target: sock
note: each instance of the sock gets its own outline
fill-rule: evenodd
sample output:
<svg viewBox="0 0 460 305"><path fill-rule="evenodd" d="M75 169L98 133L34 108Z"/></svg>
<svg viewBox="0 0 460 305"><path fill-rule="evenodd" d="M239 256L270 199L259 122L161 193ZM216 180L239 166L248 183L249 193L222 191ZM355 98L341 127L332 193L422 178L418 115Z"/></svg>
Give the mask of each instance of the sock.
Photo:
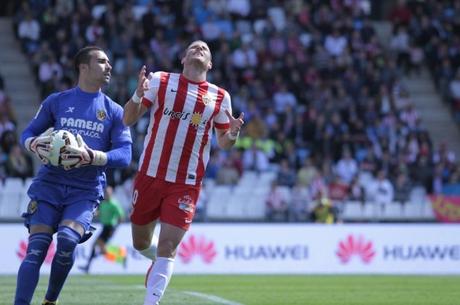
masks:
<svg viewBox="0 0 460 305"><path fill-rule="evenodd" d="M154 240L152 240L152 243L150 247L146 249L142 250L139 251L139 253L143 255L145 257L153 261L155 261L157 256L157 246L158 242L154 237Z"/></svg>
<svg viewBox="0 0 460 305"><path fill-rule="evenodd" d="M171 277L173 272L174 262L174 258L158 257L156 260L147 283L147 290L144 301L144 305L149 305L158 304L166 289Z"/></svg>
<svg viewBox="0 0 460 305"><path fill-rule="evenodd" d="M17 277L17 285L14 305L29 305L32 299L35 290L39 280L39 274L40 268L47 254L49 246L52 241L52 235L47 233L36 233L29 236L29 242L26 256L20 266Z"/></svg>
<svg viewBox="0 0 460 305"><path fill-rule="evenodd" d="M57 248L55 256L52 263L47 293L45 298L49 301L56 301L61 291L65 281L74 263L74 251L81 238L80 234L70 228L62 225L59 229L57 236Z"/></svg>

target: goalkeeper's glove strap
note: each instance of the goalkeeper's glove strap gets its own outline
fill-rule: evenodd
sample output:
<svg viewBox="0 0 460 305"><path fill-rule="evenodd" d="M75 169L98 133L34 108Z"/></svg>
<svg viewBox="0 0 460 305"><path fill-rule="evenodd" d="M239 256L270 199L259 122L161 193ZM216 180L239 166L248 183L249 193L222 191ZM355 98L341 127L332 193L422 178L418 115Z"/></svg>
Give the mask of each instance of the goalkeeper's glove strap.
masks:
<svg viewBox="0 0 460 305"><path fill-rule="evenodd" d="M105 166L107 163L107 155L105 152L94 150L88 149L88 153L90 157L91 161L91 165L100 166Z"/></svg>

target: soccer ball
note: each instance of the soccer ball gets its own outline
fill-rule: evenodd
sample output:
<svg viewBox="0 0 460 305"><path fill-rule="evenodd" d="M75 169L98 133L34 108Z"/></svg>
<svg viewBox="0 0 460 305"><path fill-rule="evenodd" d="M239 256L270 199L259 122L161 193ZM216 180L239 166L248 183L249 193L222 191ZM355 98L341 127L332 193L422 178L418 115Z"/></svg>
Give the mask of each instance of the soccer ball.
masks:
<svg viewBox="0 0 460 305"><path fill-rule="evenodd" d="M56 130L51 133L51 148L49 154L48 159L51 165L56 166L61 166L61 153L66 145L72 146L74 147L78 147L78 143L75 136L67 130Z"/></svg>

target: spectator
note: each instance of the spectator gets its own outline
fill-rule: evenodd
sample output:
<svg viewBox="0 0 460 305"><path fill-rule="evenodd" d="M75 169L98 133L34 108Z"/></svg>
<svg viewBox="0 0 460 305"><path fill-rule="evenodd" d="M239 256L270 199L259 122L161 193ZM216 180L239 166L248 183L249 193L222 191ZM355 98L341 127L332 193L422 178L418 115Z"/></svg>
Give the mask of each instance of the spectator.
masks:
<svg viewBox="0 0 460 305"><path fill-rule="evenodd" d="M309 157L304 160L304 163L297 173L297 183L303 186L309 186L311 182L314 178L316 176L317 170L313 163L313 158Z"/></svg>
<svg viewBox="0 0 460 305"><path fill-rule="evenodd" d="M351 153L347 148L343 152L342 157L337 164L335 170L338 176L345 184L349 185L351 182L354 176L357 175L358 171L358 163L352 158Z"/></svg>
<svg viewBox="0 0 460 305"><path fill-rule="evenodd" d="M289 205L289 222L305 221L309 218L310 208L310 203L312 200L308 188L300 183L296 183L292 189L291 194L291 199Z"/></svg>
<svg viewBox="0 0 460 305"><path fill-rule="evenodd" d="M454 112L456 121L460 124L460 69L458 69L455 79L452 80L449 85L451 101L452 108Z"/></svg>
<svg viewBox="0 0 460 305"><path fill-rule="evenodd" d="M23 20L19 23L18 32L18 36L21 41L22 46L24 51L28 54L32 54L37 50L39 42L40 34L40 25L36 19L34 19L31 13L27 12Z"/></svg>
<svg viewBox="0 0 460 305"><path fill-rule="evenodd" d="M278 170L277 178L276 180L278 185L282 186L293 187L295 183L296 179L296 174L294 170L289 166L288 160L284 159L280 161L280 166Z"/></svg>
<svg viewBox="0 0 460 305"><path fill-rule="evenodd" d="M334 206L332 201L326 196L323 193L317 200L315 206L312 211L311 216L313 222L319 223L330 224L338 222L338 209Z"/></svg>
<svg viewBox="0 0 460 305"><path fill-rule="evenodd" d="M15 177L25 179L33 176L34 173L33 162L31 157L23 151L20 145L16 144L11 149L7 159L5 167L6 167L6 172L7 176L11 177Z"/></svg>
<svg viewBox="0 0 460 305"><path fill-rule="evenodd" d="M236 185L238 181L240 176L238 171L233 165L231 160L230 159L226 159L223 163L221 168L218 170L216 180L216 184L221 185Z"/></svg>
<svg viewBox="0 0 460 305"><path fill-rule="evenodd" d="M6 113L1 113L0 111L0 139L4 133L8 131L14 132L16 129L16 128L15 124L11 121Z"/></svg>
<svg viewBox="0 0 460 305"><path fill-rule="evenodd" d="M2 77L0 75L0 115L4 114L5 116L6 114L7 119L14 123L16 122L16 118L11 102L10 98L7 94L4 89L4 82ZM1 135L1 130L0 132L0 137Z"/></svg>
<svg viewBox="0 0 460 305"><path fill-rule="evenodd" d="M250 149L244 151L243 156L243 165L245 170L252 170L258 172L260 172L265 171L269 169L269 161L267 156L265 152L259 148L257 147L256 143L253 143Z"/></svg>
<svg viewBox="0 0 460 305"><path fill-rule="evenodd" d="M273 181L269 192L266 199L266 217L268 221L286 221L288 216L289 200L287 192L284 192L282 187L278 185L276 181Z"/></svg>
<svg viewBox="0 0 460 305"><path fill-rule="evenodd" d="M390 204L394 199L394 188L387 176L386 172L383 170L379 170L377 173L376 178L374 182L370 187L370 197L373 202L380 207L382 211L384 210L386 205Z"/></svg>
<svg viewBox="0 0 460 305"><path fill-rule="evenodd" d="M410 185L409 177L404 173L399 173L394 184L394 201L404 204L409 200L410 192L412 188L411 183Z"/></svg>

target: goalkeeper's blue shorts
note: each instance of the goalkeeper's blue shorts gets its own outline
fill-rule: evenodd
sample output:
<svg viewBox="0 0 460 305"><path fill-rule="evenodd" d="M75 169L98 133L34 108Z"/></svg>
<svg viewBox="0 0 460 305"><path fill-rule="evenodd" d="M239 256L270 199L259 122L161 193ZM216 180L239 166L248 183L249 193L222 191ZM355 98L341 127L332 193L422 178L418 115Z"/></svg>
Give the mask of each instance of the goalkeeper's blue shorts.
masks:
<svg viewBox="0 0 460 305"><path fill-rule="evenodd" d="M28 228L32 225L41 224L51 226L56 232L62 220L72 220L82 225L85 231L89 231L96 210L99 204L100 200L98 193L93 190L87 190L64 185L60 185L39 180L35 180L30 187L28 191L28 195L31 200L27 208L27 212L22 215L25 219L25 224Z"/></svg>

